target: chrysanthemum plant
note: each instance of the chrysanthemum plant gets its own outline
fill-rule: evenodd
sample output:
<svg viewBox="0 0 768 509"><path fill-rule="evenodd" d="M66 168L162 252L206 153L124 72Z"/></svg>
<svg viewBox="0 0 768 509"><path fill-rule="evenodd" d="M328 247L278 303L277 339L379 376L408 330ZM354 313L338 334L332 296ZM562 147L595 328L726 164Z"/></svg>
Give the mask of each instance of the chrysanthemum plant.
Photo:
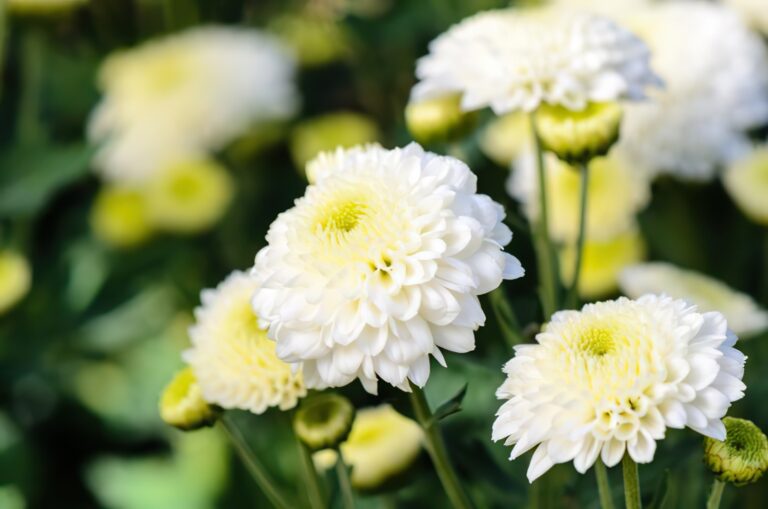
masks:
<svg viewBox="0 0 768 509"><path fill-rule="evenodd" d="M649 67L649 51L638 38L605 18L556 10L486 12L463 21L435 40L417 66L418 79L406 117L415 137L425 141L466 134L472 127L468 114L488 106L497 114L519 111L529 114L537 160L541 212L534 226L544 326L533 344L518 345L504 370L508 378L496 393L503 402L493 426L493 439L512 445L511 460L535 448L527 475L532 483L557 463L571 462L581 474L595 465L602 507L613 507L605 466L623 465L627 508L641 507L637 463L649 463L667 429L688 427L718 441L727 438L723 417L731 403L743 396L743 354L734 348L736 338L719 312L703 313L682 301L655 295L587 305L575 312L584 239L590 159L606 154L618 139L623 100L641 99L645 88L660 82ZM206 405L262 413L270 407L292 410L309 389L320 391L360 381L365 390L376 395L380 381L409 393L415 417L423 429L425 445L452 506L464 509L473 505L449 459L438 421L458 408L462 394L433 413L422 390L430 376L431 358L447 368L443 352L466 353L475 348L474 333L486 320L478 297L498 289L504 280L523 276L519 261L503 250L512 238L502 205L477 192L475 174L460 160L427 152L415 143L392 151L373 144L323 153L306 165L310 183L303 197L274 221L249 273L235 272L215 290L204 292L191 335L193 347L183 356L192 369L162 402L170 423L187 429L208 424L220 414ZM355 410L345 399L320 392L301 403L292 421L301 445L308 506L320 509L328 504L309 452L319 448L335 449L342 505L353 508L355 502L341 444L349 432ZM561 281L547 218L545 151L551 152L581 173L580 211L574 271L566 285ZM275 507L292 507L294 500L273 485L266 470L226 415L221 419L254 477ZM491 302L502 317L512 315L502 293L493 293Z"/></svg>

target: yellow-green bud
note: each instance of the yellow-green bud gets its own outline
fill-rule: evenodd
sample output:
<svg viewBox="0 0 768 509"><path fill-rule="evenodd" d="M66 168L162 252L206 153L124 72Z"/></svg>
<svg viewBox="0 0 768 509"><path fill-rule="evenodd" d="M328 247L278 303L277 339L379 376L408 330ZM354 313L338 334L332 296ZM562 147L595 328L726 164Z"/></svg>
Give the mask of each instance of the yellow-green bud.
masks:
<svg viewBox="0 0 768 509"><path fill-rule="evenodd" d="M720 480L732 483L737 486L742 486L757 481L768 467L768 440L765 435L755 424L748 420L730 417L725 417L723 421L726 429L726 441L720 441L707 437L704 442L704 461L708 468L717 475Z"/></svg>
<svg viewBox="0 0 768 509"><path fill-rule="evenodd" d="M405 110L405 116L407 127L414 139L421 143L427 144L437 142L454 140L462 137L470 132L475 127L476 114L462 111L460 104L461 96L457 94L453 94L431 99L409 103Z"/></svg>
<svg viewBox="0 0 768 509"><path fill-rule="evenodd" d="M191 368L187 367L176 374L172 380L166 387L162 395L159 406L161 418L168 424L182 430L189 431L213 425L219 416L220 410L210 405L203 399L201 390Z"/></svg>
<svg viewBox="0 0 768 509"><path fill-rule="evenodd" d="M336 447L347 438L351 429L355 414L355 409L347 399L335 393L324 393L305 399L295 414L293 422L294 429L299 439L313 451Z"/></svg>
<svg viewBox="0 0 768 509"><path fill-rule="evenodd" d="M571 164L585 163L595 157L607 154L610 149L618 139L622 114L622 108L618 103L607 102L605 103L589 103L582 111L573 111L558 105L543 105L536 112L536 122L538 132L543 148L554 153L560 159Z"/></svg>

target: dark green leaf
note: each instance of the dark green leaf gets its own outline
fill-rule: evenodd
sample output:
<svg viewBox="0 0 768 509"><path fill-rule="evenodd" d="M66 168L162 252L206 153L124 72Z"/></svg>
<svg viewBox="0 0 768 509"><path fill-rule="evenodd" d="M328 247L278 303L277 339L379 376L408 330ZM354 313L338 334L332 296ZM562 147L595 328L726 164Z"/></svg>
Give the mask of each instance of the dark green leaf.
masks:
<svg viewBox="0 0 768 509"><path fill-rule="evenodd" d="M439 421L449 416L458 412L462 409L461 405L466 393L468 386L466 382L457 393L448 400L439 406L434 413L433 418L435 421Z"/></svg>

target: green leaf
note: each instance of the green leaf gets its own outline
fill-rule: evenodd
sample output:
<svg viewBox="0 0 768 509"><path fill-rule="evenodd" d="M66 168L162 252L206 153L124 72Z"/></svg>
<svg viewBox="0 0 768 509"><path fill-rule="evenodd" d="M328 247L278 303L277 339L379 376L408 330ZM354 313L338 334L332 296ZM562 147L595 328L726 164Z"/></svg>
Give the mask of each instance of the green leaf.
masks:
<svg viewBox="0 0 768 509"><path fill-rule="evenodd" d="M466 382L457 393L448 400L439 406L433 414L433 418L435 422L442 420L449 416L459 412L462 408L462 402L466 394L468 386Z"/></svg>
<svg viewBox="0 0 768 509"><path fill-rule="evenodd" d="M19 148L0 154L0 217L32 216L45 206L56 192L80 178L87 172L92 151L86 145L78 144L66 146L48 146Z"/></svg>
<svg viewBox="0 0 768 509"><path fill-rule="evenodd" d="M651 503L646 509L662 509L666 503L667 495L669 484L669 476L670 472L667 468L663 473L659 482L656 488L654 497Z"/></svg>

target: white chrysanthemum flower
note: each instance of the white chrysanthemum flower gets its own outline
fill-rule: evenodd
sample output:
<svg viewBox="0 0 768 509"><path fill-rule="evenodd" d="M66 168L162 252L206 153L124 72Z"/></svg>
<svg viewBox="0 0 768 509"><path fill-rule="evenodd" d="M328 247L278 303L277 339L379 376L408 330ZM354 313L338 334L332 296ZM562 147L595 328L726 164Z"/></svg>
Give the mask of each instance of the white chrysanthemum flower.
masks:
<svg viewBox="0 0 768 509"><path fill-rule="evenodd" d="M692 180L706 180L712 178L720 166L745 152L750 147L745 131L768 122L768 53L757 35L749 31L736 14L724 7L700 1L681 1L657 5L627 19L627 24L647 42L651 49L653 66L665 83L664 89L650 91L651 101L626 105L618 147L633 161L661 173L668 173Z"/></svg>
<svg viewBox="0 0 768 509"><path fill-rule="evenodd" d="M583 109L589 102L604 102L624 98L635 99L644 97L644 88L659 82L649 67L649 51L642 41L610 20L596 15L564 9L505 9L483 12L464 20L430 43L430 53L418 60L416 72L419 81L412 91L412 100L417 101L457 93L462 94L462 107L468 111L490 106L497 115L517 110L533 111L542 103L557 104L573 110Z"/></svg>
<svg viewBox="0 0 768 509"><path fill-rule="evenodd" d="M497 391L498 398L504 400L493 426L493 438L514 446L510 458L514 459L536 446L528 471L528 479L532 482L555 464L573 461L577 471L584 473L599 457L608 467L617 464L626 452L638 463L648 463L653 459L657 440L663 439L667 428L688 428L720 440L726 438L722 419L732 401L742 398L745 386L742 382L745 358L734 346L738 338L728 330L725 318L717 312L701 313L683 301L663 296L647 295L635 301L624 298L587 305L580 311L559 311L537 336L537 344L516 346L515 357L503 367L508 378Z"/></svg>
<svg viewBox="0 0 768 509"><path fill-rule="evenodd" d="M725 4L732 8L742 16L742 18L749 26L765 35L768 35L768 9L764 0L724 0Z"/></svg>
<svg viewBox="0 0 768 509"><path fill-rule="evenodd" d="M606 241L630 229L634 225L636 213L646 206L650 198L650 182L646 171L614 150L607 156L593 159L589 164L588 203L586 221L587 236L594 241ZM575 242L578 236L581 180L580 170L566 164L547 152L545 158L550 236L556 241L568 244ZM533 154L529 153L519 159L507 182L507 189L510 195L522 203L525 214L533 221L538 220L540 209L536 163Z"/></svg>
<svg viewBox="0 0 768 509"><path fill-rule="evenodd" d="M723 183L728 193L740 209L751 219L761 224L768 225L768 180L768 145L762 145L755 148L743 157L733 162L725 171L722 177Z"/></svg>
<svg viewBox="0 0 768 509"><path fill-rule="evenodd" d="M295 64L291 56L276 39L255 30L211 26L196 28L145 43L136 48L114 54L105 61L100 71L99 81L105 97L90 119L89 132L90 139L101 144L96 160L97 169L107 178L122 181L139 181L173 159L186 156L200 156L211 150L219 149L253 124L287 118L296 110L297 94L294 82Z"/></svg>
<svg viewBox="0 0 768 509"><path fill-rule="evenodd" d="M501 205L476 192L476 177L461 160L428 153L415 143L403 149L385 150L376 146L338 151L326 159L334 166L324 166L295 207L277 217L267 235L268 246L258 253L252 274L260 283L253 300L254 309L268 327L270 337L276 340L278 356L289 363L302 363L307 387L344 386L358 377L369 392L376 392L378 378L407 391L409 381L423 387L430 373L429 355L444 363L441 351L468 352L474 348L474 332L486 320L477 297L498 287L502 281L524 275L518 260L502 250L512 240Z"/></svg>
<svg viewBox="0 0 768 509"><path fill-rule="evenodd" d="M261 414L271 407L278 407L282 410L293 408L306 393L300 372L296 372L276 356L274 342L268 339L266 331L261 328L250 304L251 298L258 286L258 282L244 272L234 271L215 289L201 292L202 306L195 310L196 324L189 330L192 347L183 353L183 357L193 370L205 401L228 409L237 408Z"/></svg>
<svg viewBox="0 0 768 509"><path fill-rule="evenodd" d="M636 298L647 293L662 293L690 302L703 311L718 311L724 315L731 329L740 336L750 336L768 329L768 312L760 307L749 295L735 290L723 283L706 275L693 271L680 268L668 263L654 262L635 265L624 270L619 277L619 283L623 293L632 298Z"/></svg>

